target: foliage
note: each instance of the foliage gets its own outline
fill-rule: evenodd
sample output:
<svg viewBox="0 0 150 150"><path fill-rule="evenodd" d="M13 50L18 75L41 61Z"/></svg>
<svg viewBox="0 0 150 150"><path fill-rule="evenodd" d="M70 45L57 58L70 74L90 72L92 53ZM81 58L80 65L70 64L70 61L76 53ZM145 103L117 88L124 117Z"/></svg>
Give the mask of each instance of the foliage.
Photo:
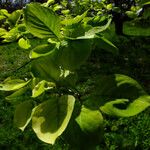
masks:
<svg viewBox="0 0 150 150"><path fill-rule="evenodd" d="M50 144L54 144L56 139L61 135L66 140L71 143L72 148L76 148L91 149L96 147L100 143L102 138L100 137L103 129L103 118L102 114L125 117L127 117L135 115L146 109L149 105L150 100L149 96L139 84L133 79L125 75L118 74L107 76L97 76L94 83L94 87L89 94L85 96L85 93L80 94L80 89L77 88L77 81L79 77L77 79L77 72L84 63L89 57L92 51L101 45L101 48L112 53L117 54L118 50L114 45L103 36L102 32L106 30L110 25L111 19L109 16L105 18L105 23L100 26L96 26L91 23L92 17L87 20L86 16L87 12L86 12L79 16L69 19L60 18L49 8L36 3L32 3L27 5L23 12L24 16L23 20L28 33L29 32L34 36L47 40L46 44L38 46L31 50L30 54L30 58L32 62L31 67L32 73L30 79L26 81L18 79L8 79L0 84L0 90L11 91L15 91L9 97L9 99L21 96L26 90L30 91L29 98L18 105L15 112L14 121L17 127L19 127L23 131L28 124L32 119L32 127L39 139ZM27 44L25 48L29 48L27 42L24 39L21 45ZM78 134L78 138L71 138L74 133ZM75 130L69 133L65 130L72 130L75 125ZM43 96L42 101L37 98L41 96ZM91 141L92 138L96 139L95 141ZM85 143L85 141L90 141L89 143ZM94 117L98 120L93 120ZM15 28L11 30L16 30L16 26Z"/></svg>

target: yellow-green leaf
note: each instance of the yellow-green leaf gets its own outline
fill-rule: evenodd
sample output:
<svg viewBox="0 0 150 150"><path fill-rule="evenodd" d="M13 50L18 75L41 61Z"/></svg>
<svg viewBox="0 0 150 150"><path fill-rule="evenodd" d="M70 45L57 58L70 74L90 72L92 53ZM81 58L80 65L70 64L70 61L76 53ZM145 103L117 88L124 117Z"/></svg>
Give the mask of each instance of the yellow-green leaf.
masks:
<svg viewBox="0 0 150 150"><path fill-rule="evenodd" d="M89 133L91 133L97 131L102 127L103 123L103 118L101 112L98 110L92 110L88 108L87 108L84 106L83 105L81 111L79 115L76 119L76 120L80 127L82 131Z"/></svg>
<svg viewBox="0 0 150 150"><path fill-rule="evenodd" d="M58 137L63 133L67 126L71 117L74 107L75 99L73 96L69 95L65 95L61 97L54 97L49 100L44 102L37 106L34 112L33 111L32 123L32 127L39 139L45 142L50 144L54 144L57 137Z"/></svg>
<svg viewBox="0 0 150 150"><path fill-rule="evenodd" d="M20 38L22 39L19 39L18 43L21 48L25 49L29 49L31 47L30 43L28 39Z"/></svg>
<svg viewBox="0 0 150 150"><path fill-rule="evenodd" d="M27 81L26 81L19 79L10 80L12 79L6 81L2 84L0 84L0 90L6 91L10 91L19 89L23 87L28 84L31 80Z"/></svg>

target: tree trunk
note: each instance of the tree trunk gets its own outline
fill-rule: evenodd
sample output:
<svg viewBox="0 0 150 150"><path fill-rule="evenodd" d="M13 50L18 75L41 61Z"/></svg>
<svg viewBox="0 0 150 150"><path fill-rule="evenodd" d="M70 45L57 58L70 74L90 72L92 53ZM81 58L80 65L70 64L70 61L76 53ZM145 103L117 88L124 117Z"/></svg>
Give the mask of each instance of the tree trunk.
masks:
<svg viewBox="0 0 150 150"><path fill-rule="evenodd" d="M123 35L123 25L124 21L121 14L117 13L115 14L114 15L115 30L115 33L118 35Z"/></svg>
<svg viewBox="0 0 150 150"><path fill-rule="evenodd" d="M124 20L123 22L122 12L114 12L113 17L113 18L115 25L115 33L118 35L123 35L123 26ZM115 7L119 7L121 10L122 1L116 0L114 0Z"/></svg>

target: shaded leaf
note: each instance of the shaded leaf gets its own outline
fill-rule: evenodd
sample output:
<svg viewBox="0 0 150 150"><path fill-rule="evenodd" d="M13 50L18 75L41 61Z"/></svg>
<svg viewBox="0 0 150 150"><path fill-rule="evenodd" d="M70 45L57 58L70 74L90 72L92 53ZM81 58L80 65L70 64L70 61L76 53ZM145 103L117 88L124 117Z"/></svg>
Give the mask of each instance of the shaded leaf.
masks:
<svg viewBox="0 0 150 150"><path fill-rule="evenodd" d="M19 99L21 95L23 95L27 90L27 88L25 87L22 88L16 91L10 95L6 97L5 96L6 100L10 100L8 101Z"/></svg>
<svg viewBox="0 0 150 150"><path fill-rule="evenodd" d="M31 116L33 108L34 108L33 101L25 101L21 103L22 104L17 105L14 116L14 123L17 127L23 131L30 121L31 120Z"/></svg>
<svg viewBox="0 0 150 150"><path fill-rule="evenodd" d="M99 50L103 49L114 54L118 54L119 53L118 49L115 45L105 38L104 37L96 36L98 37L94 39L95 43L96 49L101 49Z"/></svg>
<svg viewBox="0 0 150 150"><path fill-rule="evenodd" d="M49 56L44 56L39 58L32 61L32 71L35 77L41 78L42 80L53 81L58 81L60 77L61 73L61 71L60 67L57 62L56 60L57 60L55 56L55 50L54 52L48 55Z"/></svg>
<svg viewBox="0 0 150 150"><path fill-rule="evenodd" d="M91 54L93 41L91 40L70 40L63 42L60 48L60 50L58 54L58 58L57 58L59 62L60 66L61 64L63 68L67 70L71 70L72 71L77 69L86 61L90 54Z"/></svg>
<svg viewBox="0 0 150 150"><path fill-rule="evenodd" d="M127 76L119 74L114 74L116 75L103 76L99 76L94 79L95 80L93 90L88 98L85 99L84 104L87 107L91 109L98 109L98 107L105 113L109 115L113 115L125 117L135 115L146 109L149 105L149 97L148 95L140 85L137 81Z"/></svg>

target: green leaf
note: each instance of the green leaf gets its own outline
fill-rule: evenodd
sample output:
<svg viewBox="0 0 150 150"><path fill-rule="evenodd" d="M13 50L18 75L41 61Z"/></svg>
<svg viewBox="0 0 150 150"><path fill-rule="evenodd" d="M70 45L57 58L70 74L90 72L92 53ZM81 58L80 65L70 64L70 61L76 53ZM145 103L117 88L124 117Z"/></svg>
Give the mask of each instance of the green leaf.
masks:
<svg viewBox="0 0 150 150"><path fill-rule="evenodd" d="M94 40L96 48L94 49L101 49L99 50L103 49L114 54L118 54L119 53L118 49L115 45L105 38L103 37L97 36L97 39L95 36Z"/></svg>
<svg viewBox="0 0 150 150"><path fill-rule="evenodd" d="M131 116L135 115L146 109L149 105L149 97L148 95L140 85L137 81L127 76L119 74L114 74L116 75L102 76L98 76L94 79L94 87L92 88L90 96L86 97L84 103L85 106L91 109L96 109L100 108L101 111L109 115L120 116L124 117Z"/></svg>
<svg viewBox="0 0 150 150"><path fill-rule="evenodd" d="M99 130L102 126L103 124L103 119L102 115L99 110L92 110L88 108L86 108L83 104L81 111L79 115L76 119L76 120L80 127L82 131L83 131L87 133L92 133L98 131L98 128Z"/></svg>
<svg viewBox="0 0 150 150"><path fill-rule="evenodd" d="M70 10L66 9L68 10L62 10L61 13L65 15L69 14L70 12Z"/></svg>
<svg viewBox="0 0 150 150"><path fill-rule="evenodd" d="M142 95L147 95L147 94L138 82L130 77L125 75L119 74L114 74L116 75L102 76L97 77L96 81L96 85L94 85L98 88L96 88L95 92L100 94L100 95L109 97L111 99L115 99L113 98L120 99L129 99L133 100L137 98Z"/></svg>
<svg viewBox="0 0 150 150"><path fill-rule="evenodd" d="M12 14L11 13L7 19L7 21L9 24L11 28L15 26L18 22L21 16L22 12L22 10L18 10L14 11Z"/></svg>
<svg viewBox="0 0 150 150"><path fill-rule="evenodd" d="M117 105L126 105L127 101L128 102L130 101L126 99L117 99L117 100L106 103L105 105L100 107L100 110L105 113L112 116L127 117L133 116L136 115L144 110L148 107L150 106L150 96L145 96L147 95L143 96L142 96L138 98L129 104L126 108L127 109L121 109L117 108Z"/></svg>
<svg viewBox="0 0 150 150"><path fill-rule="evenodd" d="M2 15L0 15L0 21L4 20L6 17Z"/></svg>
<svg viewBox="0 0 150 150"><path fill-rule="evenodd" d="M13 42L17 40L20 36L20 32L19 34L17 27L12 28L9 32L8 32L1 37L6 39L2 40L5 42Z"/></svg>
<svg viewBox="0 0 150 150"><path fill-rule="evenodd" d="M12 79L6 81L2 84L0 84L0 90L6 91L10 91L19 89L27 85L31 80L27 81L26 81L19 79L10 80Z"/></svg>
<svg viewBox="0 0 150 150"><path fill-rule="evenodd" d="M6 100L10 100L8 101L19 99L21 95L22 95L27 91L27 87L24 87L16 91L10 95L6 97L5 96Z"/></svg>
<svg viewBox="0 0 150 150"><path fill-rule="evenodd" d="M146 5L150 4L149 0L140 0L138 3L143 6Z"/></svg>
<svg viewBox="0 0 150 150"><path fill-rule="evenodd" d="M32 50L29 55L30 58L32 59L44 56L46 56L54 52L56 48L56 44L42 44L44 45L40 45L36 47L33 49Z"/></svg>
<svg viewBox="0 0 150 150"><path fill-rule="evenodd" d="M111 10L113 6L111 2L110 5L109 3L106 7L107 10Z"/></svg>
<svg viewBox="0 0 150 150"><path fill-rule="evenodd" d="M35 111L33 112L32 123L32 127L39 139L45 142L50 144L54 144L57 137L58 137L63 133L67 126L71 117L74 107L75 99L73 96L69 95L65 95L59 98L57 97L54 97L49 100L44 102L36 107Z"/></svg>
<svg viewBox="0 0 150 150"><path fill-rule="evenodd" d="M63 86L68 86L75 87L78 77L76 72L72 72L68 70L61 70L61 72L59 84Z"/></svg>
<svg viewBox="0 0 150 150"><path fill-rule="evenodd" d="M58 4L55 4L53 8L53 11L57 11L62 9L62 6Z"/></svg>
<svg viewBox="0 0 150 150"><path fill-rule="evenodd" d="M32 73L33 73L35 77L41 78L42 80L53 81L58 81L60 77L61 73L61 69L59 65L57 64L57 60L55 56L55 50L54 52L48 55L49 56L44 56L36 59L32 61Z"/></svg>
<svg viewBox="0 0 150 150"><path fill-rule="evenodd" d="M21 48L25 49L29 49L31 47L30 43L28 39L21 38L20 40L19 38L18 44Z"/></svg>
<svg viewBox="0 0 150 150"><path fill-rule="evenodd" d="M128 17L132 18L136 18L138 15L137 16L136 12L131 11L127 11L125 12Z"/></svg>
<svg viewBox="0 0 150 150"><path fill-rule="evenodd" d="M77 69L86 61L90 54L92 50L92 46L93 42L92 40L88 40L84 39L85 40L70 40L62 42L62 44L60 48L60 50L58 54L58 58L57 58L59 62L59 63L64 69L73 71Z"/></svg>
<svg viewBox="0 0 150 150"><path fill-rule="evenodd" d="M0 14L5 16L7 17L11 16L10 15L6 9L0 9Z"/></svg>
<svg viewBox="0 0 150 150"><path fill-rule="evenodd" d="M7 32L5 29L1 28L0 29L0 37L6 34Z"/></svg>
<svg viewBox="0 0 150 150"><path fill-rule="evenodd" d="M69 19L68 19L61 21L61 24L66 25L66 26L76 24L82 21L85 17L86 16L88 11L85 12L81 15L76 16L75 18Z"/></svg>
<svg viewBox="0 0 150 150"><path fill-rule="evenodd" d="M95 38L96 34L100 33L101 32L102 32L108 28L112 20L113 19L109 18L107 23L105 25L96 27L93 27L87 31L86 31L84 35L82 36L77 37L76 39L91 39Z"/></svg>
<svg viewBox="0 0 150 150"><path fill-rule="evenodd" d="M40 95L44 92L49 89L51 89L55 87L55 84L51 82L48 82L44 80L43 80L37 84L32 91L32 97L34 98Z"/></svg>
<svg viewBox="0 0 150 150"><path fill-rule="evenodd" d="M35 3L30 3L32 4L28 4L24 10L24 16L25 22L27 26L27 28L30 32L31 33L36 36L40 38L50 38L48 37L55 38L59 38L60 36L60 24L59 17L49 8L44 7L39 4Z"/></svg>
<svg viewBox="0 0 150 150"><path fill-rule="evenodd" d="M17 127L23 131L30 121L31 120L31 116L34 105L33 106L33 101L32 101L28 100L30 101L25 101L22 103L18 105L17 105L14 116L14 123Z"/></svg>

